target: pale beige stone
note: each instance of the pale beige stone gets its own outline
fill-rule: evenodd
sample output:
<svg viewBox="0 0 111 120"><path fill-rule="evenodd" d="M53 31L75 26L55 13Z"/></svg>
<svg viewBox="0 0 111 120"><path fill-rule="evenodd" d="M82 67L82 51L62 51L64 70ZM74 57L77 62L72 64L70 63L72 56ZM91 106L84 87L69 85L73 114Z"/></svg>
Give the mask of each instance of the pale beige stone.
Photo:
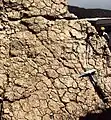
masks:
<svg viewBox="0 0 111 120"><path fill-rule="evenodd" d="M92 68L96 69L95 77L98 81L100 85L105 91L109 96L111 90L110 71L110 52L106 43L104 39L97 35L97 31L95 29L90 23L83 19L79 20L74 14L70 14L67 8L67 0L9 0L4 0L4 3L1 2L4 8L1 12L0 29L0 78L1 78L0 85L1 86L0 93L0 97L5 98L3 102L3 113L2 118L8 120L50 120L50 114L54 114L54 120L74 120L79 120L80 116L84 116L88 113L92 111L97 112L97 108L103 109L102 100L100 99L95 91L93 86L90 81L87 77L83 78L79 78L80 74L87 70L92 69ZM91 39L86 39L89 32L94 32L94 35L89 38ZM86 41L90 40L90 44Z"/></svg>
<svg viewBox="0 0 111 120"><path fill-rule="evenodd" d="M47 69L46 71L47 75L49 78L53 78L54 79L58 77L58 73L53 69Z"/></svg>

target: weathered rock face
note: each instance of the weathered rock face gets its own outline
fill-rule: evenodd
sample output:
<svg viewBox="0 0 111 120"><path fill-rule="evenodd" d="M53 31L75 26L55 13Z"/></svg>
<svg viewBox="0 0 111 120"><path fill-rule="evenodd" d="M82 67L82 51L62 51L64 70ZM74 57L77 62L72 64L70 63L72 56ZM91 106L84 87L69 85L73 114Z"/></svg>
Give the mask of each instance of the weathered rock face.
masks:
<svg viewBox="0 0 111 120"><path fill-rule="evenodd" d="M67 11L67 4L66 0L59 0L61 1L57 0L4 0L2 4L4 10L5 8L6 12L6 13L8 17L8 18L13 19L21 19L21 17L34 16L40 15L40 16L44 15L57 16L65 14Z"/></svg>
<svg viewBox="0 0 111 120"><path fill-rule="evenodd" d="M1 118L8 120L74 120L78 120L80 116L84 115L91 111L96 112L101 109L104 105L102 101L95 92L88 78L79 78L80 73L84 72L86 68L87 69L95 68L97 71L96 76L101 86L109 96L111 87L110 84L110 54L104 39L100 38L97 34L96 30L91 24L84 20L68 20L63 17L54 17L67 13L66 1L52 0L45 0L41 1L37 0L32 1L30 0L9 0L11 1L5 0L1 2L1 15L0 19L1 23L0 28L0 95L3 99L3 102L1 102ZM92 31L95 35L89 36ZM47 17L45 16L50 15Z"/></svg>

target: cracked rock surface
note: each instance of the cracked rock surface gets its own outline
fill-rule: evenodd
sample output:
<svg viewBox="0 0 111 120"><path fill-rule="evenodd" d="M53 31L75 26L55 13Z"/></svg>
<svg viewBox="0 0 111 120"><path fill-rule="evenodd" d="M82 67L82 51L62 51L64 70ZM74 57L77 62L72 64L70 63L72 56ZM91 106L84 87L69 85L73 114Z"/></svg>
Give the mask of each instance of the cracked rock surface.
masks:
<svg viewBox="0 0 111 120"><path fill-rule="evenodd" d="M85 71L85 70L94 68L96 71L95 77L103 90L109 97L109 101L110 101L111 81L111 72L110 74L111 66L111 56L107 45L104 39L99 37L94 27L89 23L85 20L72 19L71 15L67 20L67 1L63 0L2 0L0 4L0 10L1 8L0 17L0 114L1 120L68 120L79 120L79 116L83 116L89 112L99 112L105 106L102 100L98 96L95 91L91 83L87 77L83 78L79 78L79 75ZM109 103L106 107L110 106L110 102Z"/></svg>

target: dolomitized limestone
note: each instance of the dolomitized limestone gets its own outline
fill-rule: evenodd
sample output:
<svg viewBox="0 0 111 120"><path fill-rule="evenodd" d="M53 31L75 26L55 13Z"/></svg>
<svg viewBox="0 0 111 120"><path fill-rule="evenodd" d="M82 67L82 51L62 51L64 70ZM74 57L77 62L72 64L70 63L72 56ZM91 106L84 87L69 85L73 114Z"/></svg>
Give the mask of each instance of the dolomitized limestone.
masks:
<svg viewBox="0 0 111 120"><path fill-rule="evenodd" d="M97 70L95 75L102 89L109 95L111 90L110 72L111 66L110 57L110 53L107 45L105 42L104 38L99 37L95 29L90 23L85 20L80 20L75 16L69 13L67 9L67 0L2 0L0 3L0 66L0 96L1 100L3 100L0 104L1 108L0 117L6 120L71 120L78 120L80 117L85 115L89 112L101 112L100 110L105 106L102 101L95 92L93 87L88 78L79 78L80 73L83 73L85 69L91 69L93 68ZM95 35L89 36L89 35L92 31ZM108 107L110 106L110 101ZM110 100L110 96L108 99Z"/></svg>

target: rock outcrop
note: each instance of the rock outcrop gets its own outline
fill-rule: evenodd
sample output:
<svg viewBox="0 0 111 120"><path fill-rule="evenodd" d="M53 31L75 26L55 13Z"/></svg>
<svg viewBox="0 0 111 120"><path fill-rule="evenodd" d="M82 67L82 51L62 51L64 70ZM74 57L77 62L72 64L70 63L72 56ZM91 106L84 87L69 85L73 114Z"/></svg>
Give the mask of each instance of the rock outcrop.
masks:
<svg viewBox="0 0 111 120"><path fill-rule="evenodd" d="M76 19L76 16L69 14L67 10L67 1L65 0L10 0L2 0L0 6L1 6L0 19L0 98L0 107L0 119L11 120L79 120L80 116L84 116L89 112L98 112L105 107L109 105L105 105L95 92L93 87L88 78L79 78L79 75L86 70L89 69L95 68L97 71L95 75L101 87L108 96L110 96L111 84L110 78L111 76L110 71L111 67L110 58L110 53L107 45L105 42L104 38L99 37L95 29L90 23L85 20ZM108 104L110 105L110 101Z"/></svg>

